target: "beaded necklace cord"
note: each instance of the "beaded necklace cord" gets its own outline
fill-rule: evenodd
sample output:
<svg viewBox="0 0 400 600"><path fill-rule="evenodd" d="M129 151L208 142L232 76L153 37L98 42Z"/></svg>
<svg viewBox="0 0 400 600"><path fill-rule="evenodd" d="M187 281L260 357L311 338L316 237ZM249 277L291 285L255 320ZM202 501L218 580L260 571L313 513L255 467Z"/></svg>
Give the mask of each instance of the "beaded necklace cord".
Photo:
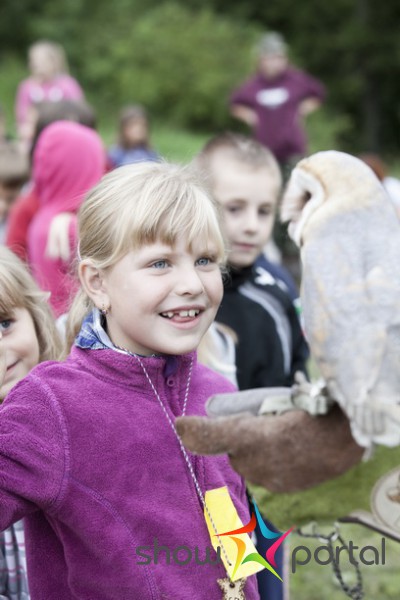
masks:
<svg viewBox="0 0 400 600"><path fill-rule="evenodd" d="M214 521L205 501L205 499L187 452L177 432L174 424L169 414L144 365L141 356L134 354L125 348L114 345L115 347L125 352L136 359L141 367L144 374L156 398L162 409L163 413L167 420L178 442L180 450L183 456L194 484L198 496L210 521L223 553L228 565L231 566L232 564L228 556L218 533ZM192 357L190 364L188 379L185 391L184 401L181 416L186 414L187 403L188 399L193 367L193 359Z"/></svg>

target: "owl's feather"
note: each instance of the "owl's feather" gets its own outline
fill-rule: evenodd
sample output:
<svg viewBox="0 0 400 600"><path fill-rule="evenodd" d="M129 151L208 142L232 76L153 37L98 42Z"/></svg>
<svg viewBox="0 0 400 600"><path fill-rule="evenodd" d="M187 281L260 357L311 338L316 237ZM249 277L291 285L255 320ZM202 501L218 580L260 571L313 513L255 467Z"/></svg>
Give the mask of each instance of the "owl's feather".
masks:
<svg viewBox="0 0 400 600"><path fill-rule="evenodd" d="M398 406L400 398L400 225L393 207L383 188L371 170L361 161L347 154L331 151L318 153L300 162L294 170L284 196L281 213L282 217L290 220L289 232L301 248L302 274L301 294L305 331L314 358L331 394L340 404L350 418L353 433L358 443L367 447L371 442L393 445L400 444L400 407L385 413L385 407Z"/></svg>

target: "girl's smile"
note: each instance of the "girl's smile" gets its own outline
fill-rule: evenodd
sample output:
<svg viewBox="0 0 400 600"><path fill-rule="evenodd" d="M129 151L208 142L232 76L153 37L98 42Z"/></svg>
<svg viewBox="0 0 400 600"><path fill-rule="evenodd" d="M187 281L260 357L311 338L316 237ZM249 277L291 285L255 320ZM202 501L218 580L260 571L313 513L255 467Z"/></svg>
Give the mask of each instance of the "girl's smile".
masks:
<svg viewBox="0 0 400 600"><path fill-rule="evenodd" d="M221 273L211 242L196 242L193 248L187 248L187 239L179 237L175 245L171 246L158 242L146 245L139 249L130 251L111 268L102 274L103 303L110 308L107 317L107 329L113 343L130 351L143 355L150 355L155 353L176 354L184 354L195 349L214 318L223 294Z"/></svg>
<svg viewBox="0 0 400 600"><path fill-rule="evenodd" d="M190 306L186 307L182 307L162 312L161 316L169 320L173 324L178 326L183 325L183 326L187 325L189 326L197 324L201 314L204 309L203 307L195 306Z"/></svg>

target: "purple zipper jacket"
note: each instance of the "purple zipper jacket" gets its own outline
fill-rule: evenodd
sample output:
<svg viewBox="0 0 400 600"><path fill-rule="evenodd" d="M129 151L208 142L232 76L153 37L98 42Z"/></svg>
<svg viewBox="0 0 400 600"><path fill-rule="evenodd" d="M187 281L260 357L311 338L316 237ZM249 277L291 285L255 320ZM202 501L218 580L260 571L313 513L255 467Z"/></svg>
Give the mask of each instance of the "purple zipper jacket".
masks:
<svg viewBox="0 0 400 600"><path fill-rule="evenodd" d="M222 564L208 564L217 558L212 550L203 515L203 509L174 434L136 359L110 349L88 350L74 347L66 363L42 363L14 388L0 408L0 530L25 515L29 583L32 600L218 600L223 596L216 579L226 577ZM165 357L143 358L147 370L171 419L181 414L191 359L194 363L186 414L205 414L204 405L209 395L233 390L228 381L196 362L195 353L176 358L172 374ZM226 456L204 457L189 455L202 491L226 485L243 522L247 524L249 517L244 482L231 468ZM255 577L247 579L245 590L247 600L259 599ZM188 563L189 548L193 559Z"/></svg>

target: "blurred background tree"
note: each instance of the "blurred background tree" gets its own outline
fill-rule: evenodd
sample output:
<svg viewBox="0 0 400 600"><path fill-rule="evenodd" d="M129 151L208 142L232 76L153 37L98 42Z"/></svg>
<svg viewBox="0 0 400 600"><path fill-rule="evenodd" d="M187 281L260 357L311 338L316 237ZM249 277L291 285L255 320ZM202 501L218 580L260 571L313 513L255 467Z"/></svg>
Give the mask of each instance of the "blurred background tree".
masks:
<svg viewBox="0 0 400 600"><path fill-rule="evenodd" d="M0 50L2 61L0 76L0 100L11 124L16 86L26 73L26 50L30 44L40 38L49 38L64 45L69 59L72 73L81 83L89 99L99 113L100 121L114 123L121 105L133 102L144 103L154 119L172 125L210 133L228 127L240 127L228 116L227 99L231 90L254 69L252 47L260 33L267 30L279 30L289 42L292 61L322 80L328 88L328 99L322 110L311 117L309 122L312 150L334 146L352 152L368 150L396 155L399 147L400 46L397 42L400 5L397 0L389 0L379 3L372 0L332 0L326 3L315 0L295 4L290 0L283 0L261 3L257 0L179 0L163 2L159 0L61 0L3 0L0 7Z"/></svg>

